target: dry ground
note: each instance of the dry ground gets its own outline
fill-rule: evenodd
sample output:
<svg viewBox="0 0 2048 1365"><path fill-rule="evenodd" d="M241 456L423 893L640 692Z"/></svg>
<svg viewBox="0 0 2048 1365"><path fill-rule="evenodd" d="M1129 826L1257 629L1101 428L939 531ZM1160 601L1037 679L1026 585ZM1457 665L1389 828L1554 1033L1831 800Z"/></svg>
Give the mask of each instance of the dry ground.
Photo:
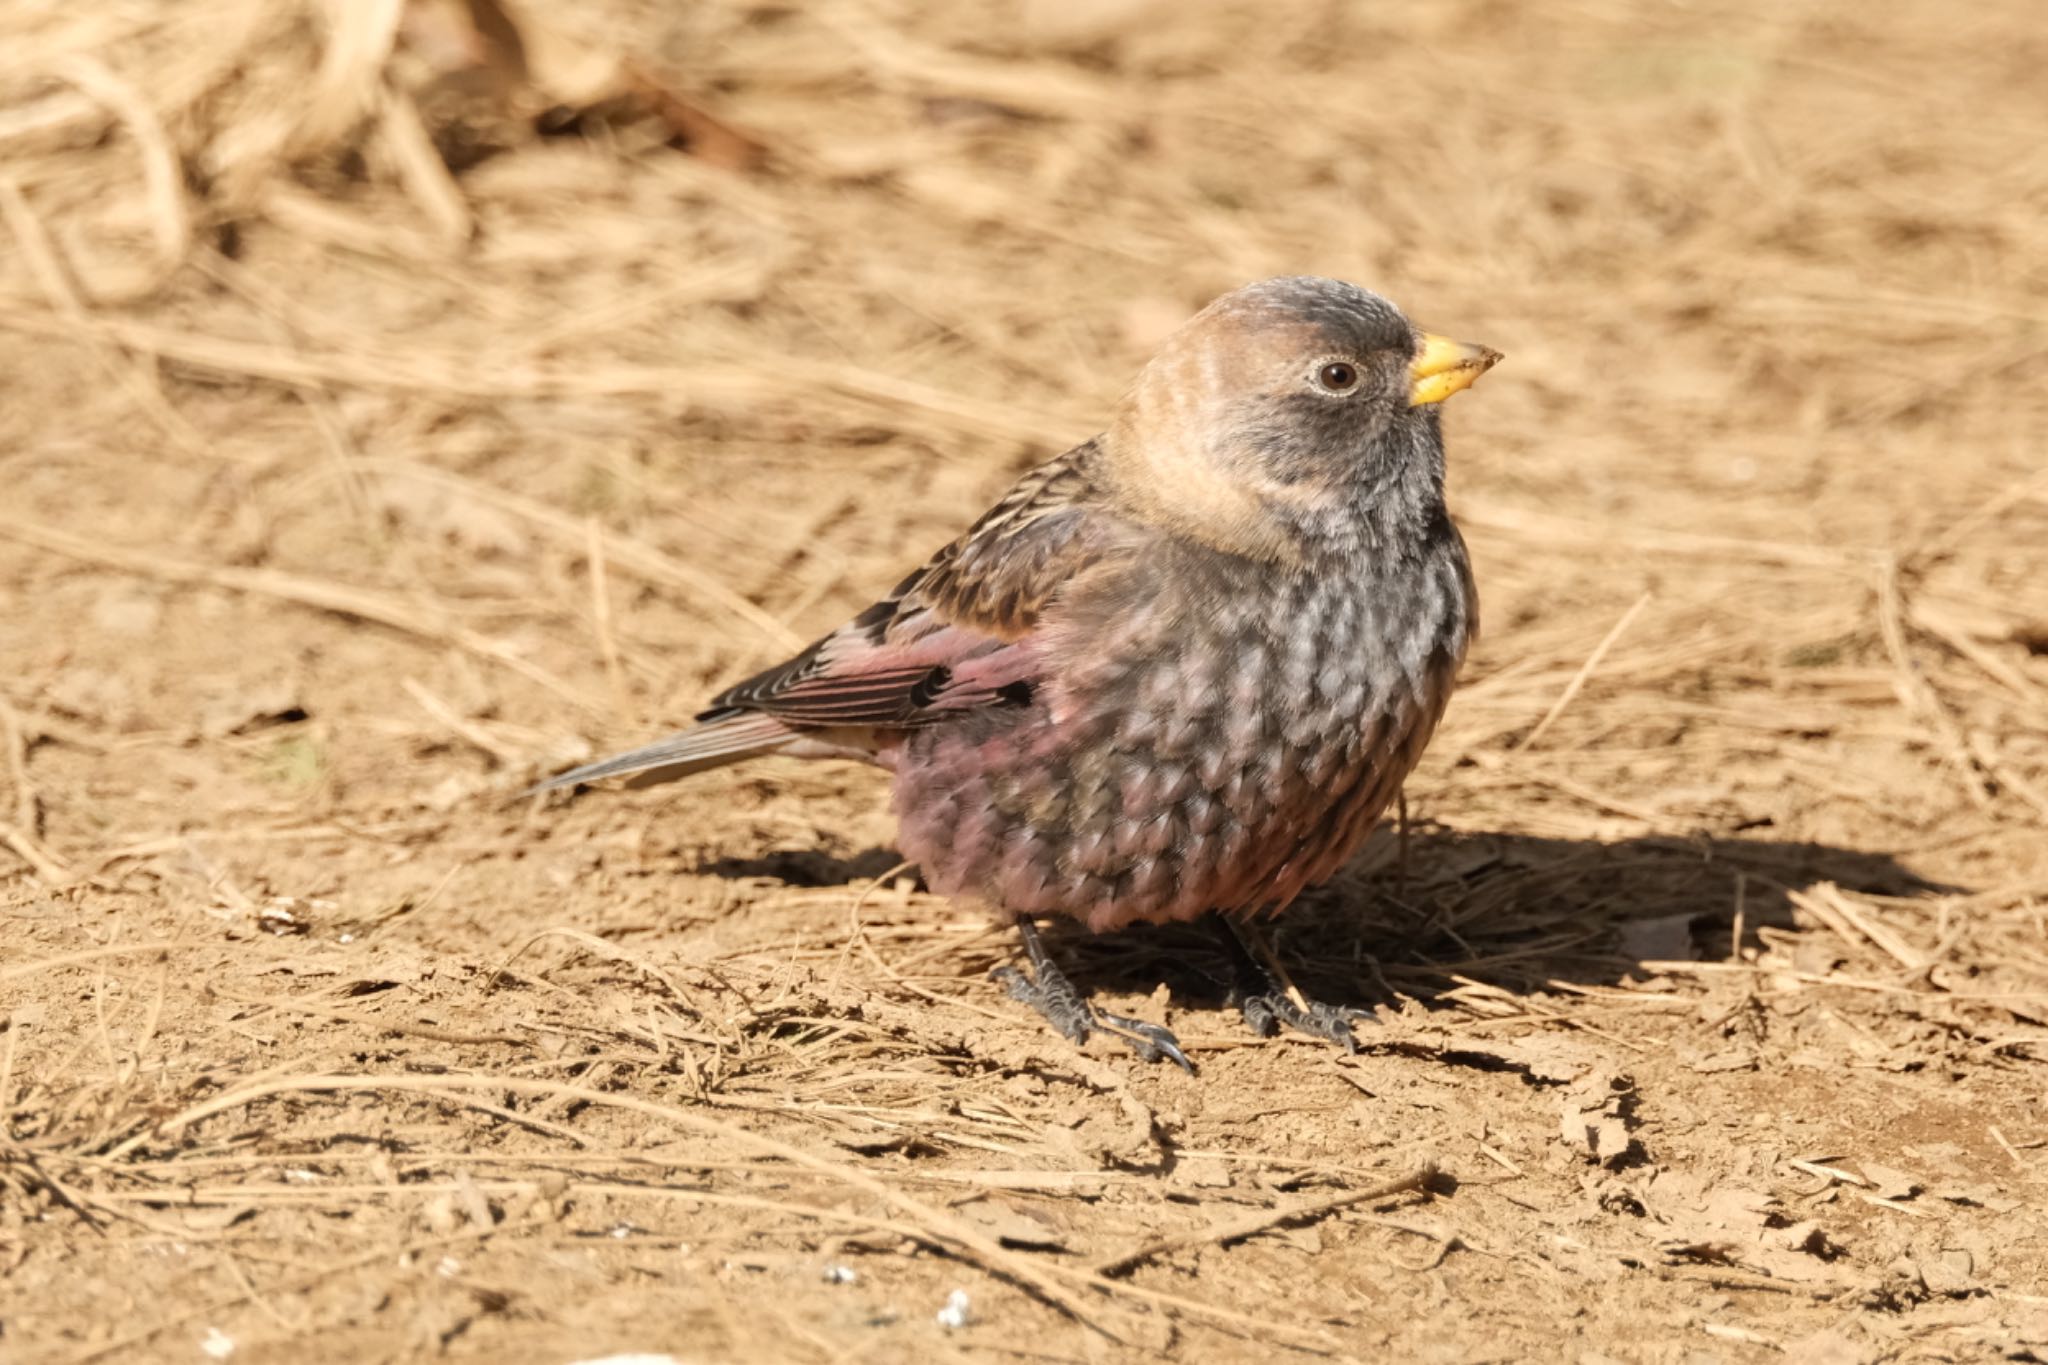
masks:
<svg viewBox="0 0 2048 1365"><path fill-rule="evenodd" d="M16 1L0 24L0 1356L10 1361L456 1359L565 1362L638 1349L695 1361L1075 1360L1845 1361L2048 1359L2048 478L2048 30L2034 1L1237 3L591 3L513 36L453 5L297 5L286 0ZM1093 429L1151 343L1217 290L1296 269L1377 285L1433 328L1499 346L1509 361L1449 408L1454 500L1476 555L1487 633L1408 801L1412 823L1285 921L1280 950L1307 986L1379 1012L1361 1055L1245 1035L1199 937L1156 932L1062 946L1105 998L1178 1028L1200 1075L1065 1047L986 979L1011 944L895 867L882 780L854 768L767 763L666 790L518 801L537 775L672 725L709 691L858 609L1026 467Z"/></svg>

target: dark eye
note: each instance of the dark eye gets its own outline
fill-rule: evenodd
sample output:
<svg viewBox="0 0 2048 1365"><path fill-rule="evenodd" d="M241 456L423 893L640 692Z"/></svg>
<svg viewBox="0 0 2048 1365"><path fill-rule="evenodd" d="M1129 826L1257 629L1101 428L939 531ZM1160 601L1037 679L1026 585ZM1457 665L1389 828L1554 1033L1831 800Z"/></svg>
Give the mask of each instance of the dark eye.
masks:
<svg viewBox="0 0 2048 1365"><path fill-rule="evenodd" d="M1315 382L1326 391L1337 394L1347 393L1356 387L1359 381L1359 374L1355 366L1347 362L1335 361L1322 364L1315 374Z"/></svg>

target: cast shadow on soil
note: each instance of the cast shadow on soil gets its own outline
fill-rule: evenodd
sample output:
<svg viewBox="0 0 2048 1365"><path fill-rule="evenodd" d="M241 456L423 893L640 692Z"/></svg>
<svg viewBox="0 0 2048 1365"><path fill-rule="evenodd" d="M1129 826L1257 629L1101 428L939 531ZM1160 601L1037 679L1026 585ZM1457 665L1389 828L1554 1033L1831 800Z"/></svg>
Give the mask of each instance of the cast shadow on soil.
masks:
<svg viewBox="0 0 2048 1365"><path fill-rule="evenodd" d="M1758 944L1758 930L1792 926L1791 892L1829 882L1850 893L1903 897L1955 894L1958 889L1924 881L1887 855L1816 844L1741 837L1647 837L1610 842L1466 832L1421 823L1410 830L1404 855L1393 832L1381 830L1353 864L1328 885L1311 891L1266 929L1282 961L1304 990L1330 1004L1371 1010L1398 992L1426 1002L1461 977L1519 993L1553 980L1604 987L1647 975L1644 960L1692 956L1708 962L1730 960L1738 904L1745 947ZM1106 936L1054 922L1047 940L1081 988L1145 993L1162 980L1187 1005L1221 1005L1227 995L1227 960L1201 925L1138 926ZM848 859L814 851L718 861L700 869L715 875L774 878L805 886L852 884L884 874L900 862L894 851L873 848Z"/></svg>
<svg viewBox="0 0 2048 1365"><path fill-rule="evenodd" d="M767 878L795 887L813 888L861 883L885 876L905 862L900 855L890 849L872 848L848 858L818 850L780 850L753 858L723 857L701 863L694 870L697 874L737 879Z"/></svg>

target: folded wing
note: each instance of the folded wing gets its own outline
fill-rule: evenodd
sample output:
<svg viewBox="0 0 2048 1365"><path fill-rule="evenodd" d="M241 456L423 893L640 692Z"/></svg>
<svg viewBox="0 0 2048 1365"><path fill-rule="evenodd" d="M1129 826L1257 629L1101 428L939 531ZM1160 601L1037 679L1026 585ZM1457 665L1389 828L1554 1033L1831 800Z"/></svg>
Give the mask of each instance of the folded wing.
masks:
<svg viewBox="0 0 2048 1365"><path fill-rule="evenodd" d="M644 774L644 781L666 781L761 753L873 753L892 735L985 708L1031 704L1043 669L1039 623L1069 583L1105 561L1130 552L1130 529L1098 505L1090 475L1092 443L1031 472L967 532L902 581L890 595L794 657L722 692L696 718L699 724L655 743L560 775L543 786L557 787L619 775Z"/></svg>

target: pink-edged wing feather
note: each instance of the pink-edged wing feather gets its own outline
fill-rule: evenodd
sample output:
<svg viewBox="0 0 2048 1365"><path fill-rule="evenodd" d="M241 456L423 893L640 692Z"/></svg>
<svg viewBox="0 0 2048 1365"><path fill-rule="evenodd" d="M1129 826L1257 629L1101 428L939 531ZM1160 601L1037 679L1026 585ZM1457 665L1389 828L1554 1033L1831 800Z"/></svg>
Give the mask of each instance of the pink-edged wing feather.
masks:
<svg viewBox="0 0 2048 1365"><path fill-rule="evenodd" d="M822 751L858 753L877 746L889 734L941 722L981 708L1030 705L1045 665L1037 626L1067 584L1103 561L1129 552L1131 529L1098 504L1092 474L1092 442L1030 472L972 527L901 582L891 594L787 661L729 688L697 716L698 726L645 747L562 774L547 787L640 772L659 782L752 755L783 750L805 751L805 741L831 736Z"/></svg>

